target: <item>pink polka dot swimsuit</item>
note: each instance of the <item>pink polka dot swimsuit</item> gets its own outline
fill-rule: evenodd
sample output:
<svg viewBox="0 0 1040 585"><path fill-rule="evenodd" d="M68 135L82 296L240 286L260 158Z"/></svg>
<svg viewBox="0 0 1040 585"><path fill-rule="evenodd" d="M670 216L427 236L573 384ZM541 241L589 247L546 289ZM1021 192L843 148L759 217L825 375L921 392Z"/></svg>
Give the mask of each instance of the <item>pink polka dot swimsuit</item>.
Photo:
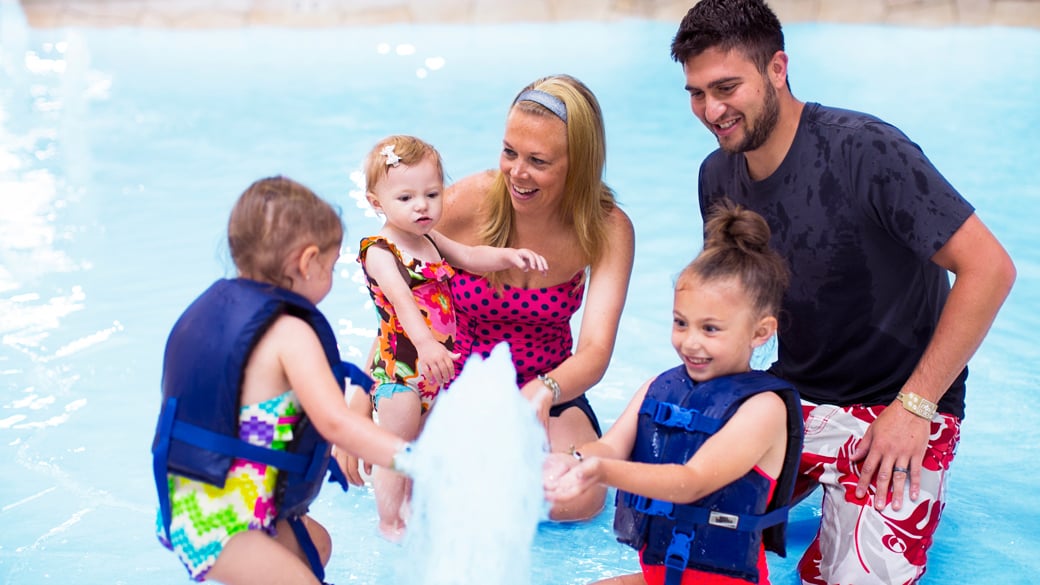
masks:
<svg viewBox="0 0 1040 585"><path fill-rule="evenodd" d="M451 282L453 302L457 316L457 330L455 350L463 355L456 363L458 373L467 359L473 353L487 357L495 346L504 340L509 343L513 363L517 371L517 384L521 387L539 374L552 370L572 354L573 342L570 320L582 303L585 285L584 272L578 272L567 282L546 288L526 289L504 285L499 292L483 277L458 269Z"/></svg>

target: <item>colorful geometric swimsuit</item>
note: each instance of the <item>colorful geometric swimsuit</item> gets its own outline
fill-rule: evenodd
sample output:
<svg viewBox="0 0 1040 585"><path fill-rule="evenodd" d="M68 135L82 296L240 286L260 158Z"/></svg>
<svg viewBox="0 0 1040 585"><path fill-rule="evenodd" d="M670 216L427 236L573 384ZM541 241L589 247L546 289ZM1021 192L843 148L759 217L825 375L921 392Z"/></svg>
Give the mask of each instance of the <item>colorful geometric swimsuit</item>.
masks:
<svg viewBox="0 0 1040 585"><path fill-rule="evenodd" d="M405 333L394 308L376 282L368 275L366 267L367 252L371 246L377 245L390 251L406 271L413 298L435 339L450 351L455 351L456 341L456 317L452 302L449 279L456 273L446 261L428 262L408 256L383 236L373 236L361 240L358 260L365 271L369 290L379 317L378 346L371 368L372 375L378 384L400 384L410 387L419 394L423 414L431 407L439 389L428 387L425 380L417 371L418 354L414 345Z"/></svg>
<svg viewBox="0 0 1040 585"><path fill-rule="evenodd" d="M269 534L274 534L273 522L277 515L274 496L278 473L276 468L242 459L235 459L228 473L225 486L221 488L173 474L167 474L172 511L169 541L163 529L161 513L157 519L157 536L162 544L176 553L194 581L203 581L227 542L237 533L249 530L261 530ZM294 393L289 391L261 403L242 406L239 415L239 438L251 444L282 451L293 438L293 427L299 421L302 411Z"/></svg>
<svg viewBox="0 0 1040 585"><path fill-rule="evenodd" d="M470 354L477 354L487 358L495 346L504 341L509 343L518 386L522 386L539 375L552 370L572 355L573 339L570 320L582 303L585 286L585 272L580 270L568 281L558 285L536 289L525 289L504 284L499 292L483 277L458 269L452 281L451 290L458 321L458 329L455 348L462 355L455 363L458 374ZM581 395L573 400L553 406L550 413L552 417L571 407L578 407L587 415L598 435L598 422L585 396Z"/></svg>

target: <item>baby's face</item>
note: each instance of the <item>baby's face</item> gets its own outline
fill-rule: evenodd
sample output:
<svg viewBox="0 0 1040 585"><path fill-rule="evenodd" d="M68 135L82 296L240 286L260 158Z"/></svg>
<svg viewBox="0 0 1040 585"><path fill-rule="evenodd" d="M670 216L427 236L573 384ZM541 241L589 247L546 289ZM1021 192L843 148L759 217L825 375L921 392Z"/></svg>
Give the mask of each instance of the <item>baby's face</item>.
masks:
<svg viewBox="0 0 1040 585"><path fill-rule="evenodd" d="M413 165L400 164L389 168L387 176L377 183L373 193L369 193L369 200L375 210L383 214L388 225L400 231L423 236L433 229L442 215L443 195L443 183L440 171L435 161L428 157Z"/></svg>

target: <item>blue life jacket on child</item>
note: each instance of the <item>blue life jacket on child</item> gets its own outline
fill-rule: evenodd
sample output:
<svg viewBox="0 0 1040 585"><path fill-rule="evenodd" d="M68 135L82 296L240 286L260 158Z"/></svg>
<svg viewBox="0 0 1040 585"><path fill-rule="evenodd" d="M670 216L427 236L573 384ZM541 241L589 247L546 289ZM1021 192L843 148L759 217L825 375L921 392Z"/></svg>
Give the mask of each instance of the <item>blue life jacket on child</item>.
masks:
<svg viewBox="0 0 1040 585"><path fill-rule="evenodd" d="M174 325L166 345L162 381L163 402L153 442L153 468L164 526L168 536L171 517L167 472L222 487L235 457L273 466L279 470L275 496L278 518L289 520L320 581L324 572L300 519L319 492L327 470L346 491L348 484L341 470L330 457L331 444L321 436L304 413L293 431L293 439L283 452L240 441L238 434L240 392L246 364L254 347L276 318L284 314L300 317L314 329L342 391L345 377L368 391L374 382L353 364L341 361L333 330L321 312L304 297L283 288L246 279L218 280L192 303Z"/></svg>
<svg viewBox="0 0 1040 585"><path fill-rule="evenodd" d="M631 461L664 464L685 464L707 439L723 427L747 398L762 392L775 392L782 397L787 408L787 450L772 498L769 494L770 481L754 470L712 494L690 504L679 504L647 498L618 490L614 529L619 541L639 550L645 547L642 560L648 565L666 565L666 585L678 585L686 568L722 574L758 583L758 554L763 539L768 550L786 556L785 528L802 446L802 418L799 397L791 385L765 372L753 371L698 383L689 378L683 365L662 373L651 383L640 409Z"/></svg>

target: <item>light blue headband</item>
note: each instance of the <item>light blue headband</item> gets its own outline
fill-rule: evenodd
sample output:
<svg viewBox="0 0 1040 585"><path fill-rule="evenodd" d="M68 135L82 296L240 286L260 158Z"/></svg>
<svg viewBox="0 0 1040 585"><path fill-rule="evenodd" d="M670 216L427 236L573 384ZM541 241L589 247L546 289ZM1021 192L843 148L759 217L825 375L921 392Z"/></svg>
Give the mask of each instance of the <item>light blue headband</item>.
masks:
<svg viewBox="0 0 1040 585"><path fill-rule="evenodd" d="M567 123L567 111L566 106L562 100L544 91L534 89L530 89L522 92L516 99L514 103L521 101L529 101L537 103L549 110L563 121Z"/></svg>

